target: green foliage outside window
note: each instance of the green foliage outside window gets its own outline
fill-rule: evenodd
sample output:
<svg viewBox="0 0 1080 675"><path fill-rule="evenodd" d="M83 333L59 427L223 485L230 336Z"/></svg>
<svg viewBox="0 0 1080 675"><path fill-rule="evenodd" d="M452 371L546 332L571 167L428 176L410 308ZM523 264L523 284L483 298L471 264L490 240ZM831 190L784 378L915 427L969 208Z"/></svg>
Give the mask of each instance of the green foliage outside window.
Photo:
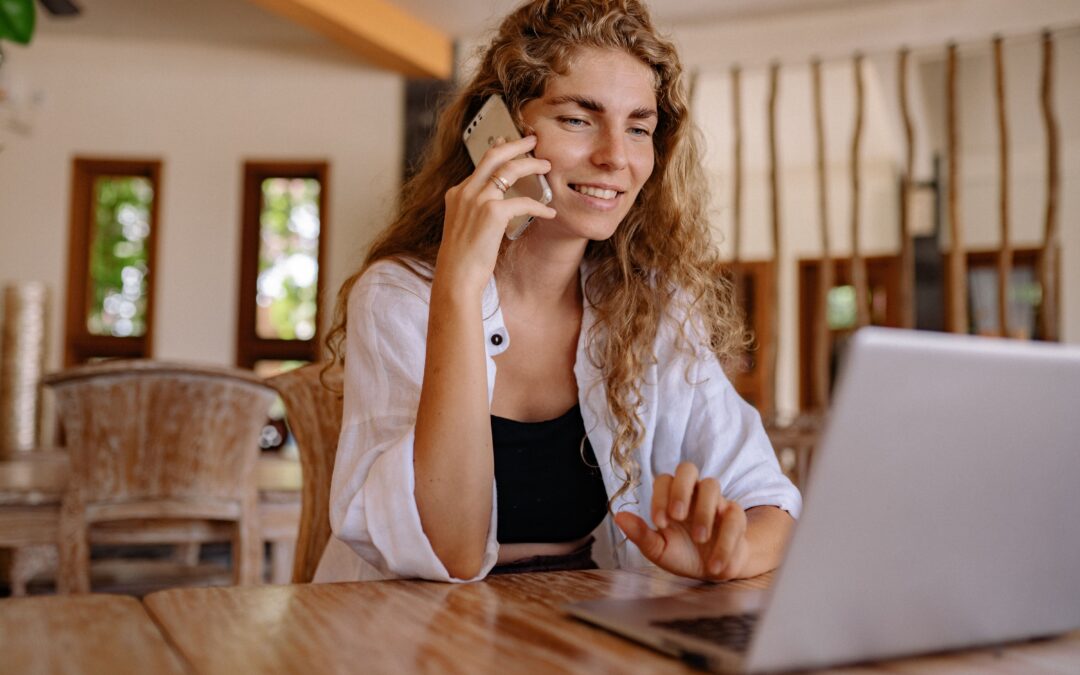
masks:
<svg viewBox="0 0 1080 675"><path fill-rule="evenodd" d="M260 219L260 243L258 267L256 329L259 338L310 340L315 334L318 283L318 245L320 229L319 199L321 186L318 180L297 178L270 178L261 182L262 208Z"/></svg>
<svg viewBox="0 0 1080 675"><path fill-rule="evenodd" d="M149 179L135 176L100 177L95 183L95 226L89 254L90 300L87 327L90 334L123 337L144 335L146 331L148 256L146 245L150 230L150 214L154 190Z"/></svg>

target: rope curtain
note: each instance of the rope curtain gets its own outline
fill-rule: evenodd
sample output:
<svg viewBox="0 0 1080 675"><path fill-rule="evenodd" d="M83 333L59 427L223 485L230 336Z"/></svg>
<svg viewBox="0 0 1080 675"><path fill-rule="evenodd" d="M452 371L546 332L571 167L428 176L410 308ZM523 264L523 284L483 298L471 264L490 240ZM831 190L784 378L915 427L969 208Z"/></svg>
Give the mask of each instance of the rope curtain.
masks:
<svg viewBox="0 0 1080 675"><path fill-rule="evenodd" d="M1008 127L1005 92L1005 80L1002 38L997 35L992 42L994 68L995 90L999 143L999 206L1000 246L997 263L998 275L998 302L999 334L1006 337L1012 335L1009 319L1009 293L1012 264L1012 253L1009 217L1009 175Z"/></svg>
<svg viewBox="0 0 1080 675"><path fill-rule="evenodd" d="M812 389L814 410L824 411L828 407L830 382L829 366L831 343L827 312L828 294L834 283L834 272L829 238L828 193L826 161L826 150L821 78L821 61L815 58L811 63L812 88L820 237L821 241L821 261L816 300L817 310L814 316L812 368L813 385Z"/></svg>
<svg viewBox="0 0 1080 675"><path fill-rule="evenodd" d="M1053 109L1053 68L1054 62L1053 39L1049 31L1042 35L1042 57L1041 100L1046 137L1047 170L1046 174L1047 192L1044 238L1039 264L1039 275L1043 294L1039 318L1041 335L1044 340L1055 341L1059 340L1057 271L1058 263L1058 211L1057 207L1059 190L1058 126Z"/></svg>
<svg viewBox="0 0 1080 675"><path fill-rule="evenodd" d="M946 269L947 287L949 291L947 302L946 328L953 333L968 333L968 325L966 270L966 255L964 249L962 223L960 217L959 160L959 141L957 87L957 45L951 42L946 48L946 83L947 185L947 210L949 225L950 241Z"/></svg>
<svg viewBox="0 0 1080 675"><path fill-rule="evenodd" d="M732 100L733 165L732 188L733 251L733 265L737 268L740 262L742 225L742 187L743 165L743 139L741 105L741 69L737 66L733 66L731 70Z"/></svg>
<svg viewBox="0 0 1080 675"><path fill-rule="evenodd" d="M950 236L945 261L946 289L946 331L969 333L967 263L962 212L958 45L952 41L945 46L945 157L944 206ZM820 257L811 347L811 402L814 411L825 411L829 399L832 338L827 319L828 292L837 278L830 232L824 100L822 90L822 60L816 56L809 61L811 84ZM1040 100L1046 139L1046 195L1044 231L1037 272L1042 291L1038 331L1043 340L1059 340L1058 286L1060 169L1058 123L1054 111L1054 34L1047 30L1041 34L1042 59ZM775 424L780 324L779 318L780 267L783 249L777 126L780 62L775 60L767 66L767 193L772 254L771 297L758 310L768 312L767 322L774 327L772 338L761 345L763 419ZM890 298L902 327L915 327L915 273L912 201L915 185L915 152L918 145L910 103L911 48L904 46L896 52L897 96L904 148L898 208L900 278L898 298ZM998 201L1000 248L997 257L999 331L1002 336L1016 336L1009 307L1013 249L1010 215L1011 179L1004 39L998 34L991 39L998 146ZM864 55L858 51L851 56L854 115L849 161L851 196L850 224L852 276L856 297L856 322L859 327L871 323L867 265L862 249L861 199L861 157L866 113ZM742 112L743 66L733 64L728 71L731 83L732 183L731 200L733 249L731 263L738 286L742 286L739 273L744 253L744 128Z"/></svg>
<svg viewBox="0 0 1080 675"><path fill-rule="evenodd" d="M905 162L901 182L899 221L900 255L900 284L898 302L900 308L901 326L905 328L915 328L915 318L914 291L915 287L914 264L914 246L911 231L911 222L910 205L914 175L914 162L915 138L908 97L908 63L910 51L905 47L898 52L898 98L904 132L905 146Z"/></svg>
<svg viewBox="0 0 1080 675"><path fill-rule="evenodd" d="M866 265L861 249L860 222L861 187L860 180L861 158L860 152L863 135L865 100L863 74L863 57L861 53L856 53L853 59L854 91L855 97L855 118L851 143L850 171L851 177L851 197L850 230L852 255L851 260L851 271L856 301L856 327L863 327L870 323L869 307L870 303Z"/></svg>
<svg viewBox="0 0 1080 675"><path fill-rule="evenodd" d="M768 112L768 166L772 245L774 260L771 271L772 279L772 296L770 304L771 324L774 328L773 337L769 344L764 345L768 392L767 396L768 408L764 417L771 422L775 419L778 370L777 368L780 336L779 308L781 243L781 222L779 196L778 138L776 126L780 65L775 62L769 67Z"/></svg>

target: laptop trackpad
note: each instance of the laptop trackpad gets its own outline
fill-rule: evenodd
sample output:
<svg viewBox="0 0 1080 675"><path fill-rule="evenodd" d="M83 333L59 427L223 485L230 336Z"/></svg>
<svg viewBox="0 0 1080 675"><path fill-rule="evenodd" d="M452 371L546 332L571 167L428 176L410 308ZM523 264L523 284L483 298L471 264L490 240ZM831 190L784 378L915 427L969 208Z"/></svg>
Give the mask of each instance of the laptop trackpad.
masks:
<svg viewBox="0 0 1080 675"><path fill-rule="evenodd" d="M571 603L565 609L574 616L612 631L672 653L676 653L672 647L670 631L695 641L702 640L718 646L722 644L738 652L744 651L757 616L764 607L768 591L760 589L743 589L720 585L698 588L674 595L651 598L627 599L609 599Z"/></svg>

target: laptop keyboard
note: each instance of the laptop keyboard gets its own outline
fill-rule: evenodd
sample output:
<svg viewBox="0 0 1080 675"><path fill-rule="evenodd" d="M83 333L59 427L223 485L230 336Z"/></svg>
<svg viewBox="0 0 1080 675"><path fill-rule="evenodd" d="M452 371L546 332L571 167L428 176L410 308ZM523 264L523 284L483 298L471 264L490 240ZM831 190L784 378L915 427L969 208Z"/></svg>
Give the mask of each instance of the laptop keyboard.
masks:
<svg viewBox="0 0 1080 675"><path fill-rule="evenodd" d="M741 653L747 650L758 616L755 612L739 614L650 622L655 626L706 640Z"/></svg>

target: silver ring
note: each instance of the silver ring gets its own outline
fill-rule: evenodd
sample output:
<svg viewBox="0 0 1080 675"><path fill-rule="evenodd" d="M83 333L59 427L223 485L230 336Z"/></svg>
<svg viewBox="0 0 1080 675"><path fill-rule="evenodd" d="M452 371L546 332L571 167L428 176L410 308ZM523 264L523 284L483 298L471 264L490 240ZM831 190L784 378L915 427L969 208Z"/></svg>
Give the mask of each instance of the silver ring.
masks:
<svg viewBox="0 0 1080 675"><path fill-rule="evenodd" d="M491 180L496 187L504 194L508 191L511 186L505 179L498 175L492 175Z"/></svg>

